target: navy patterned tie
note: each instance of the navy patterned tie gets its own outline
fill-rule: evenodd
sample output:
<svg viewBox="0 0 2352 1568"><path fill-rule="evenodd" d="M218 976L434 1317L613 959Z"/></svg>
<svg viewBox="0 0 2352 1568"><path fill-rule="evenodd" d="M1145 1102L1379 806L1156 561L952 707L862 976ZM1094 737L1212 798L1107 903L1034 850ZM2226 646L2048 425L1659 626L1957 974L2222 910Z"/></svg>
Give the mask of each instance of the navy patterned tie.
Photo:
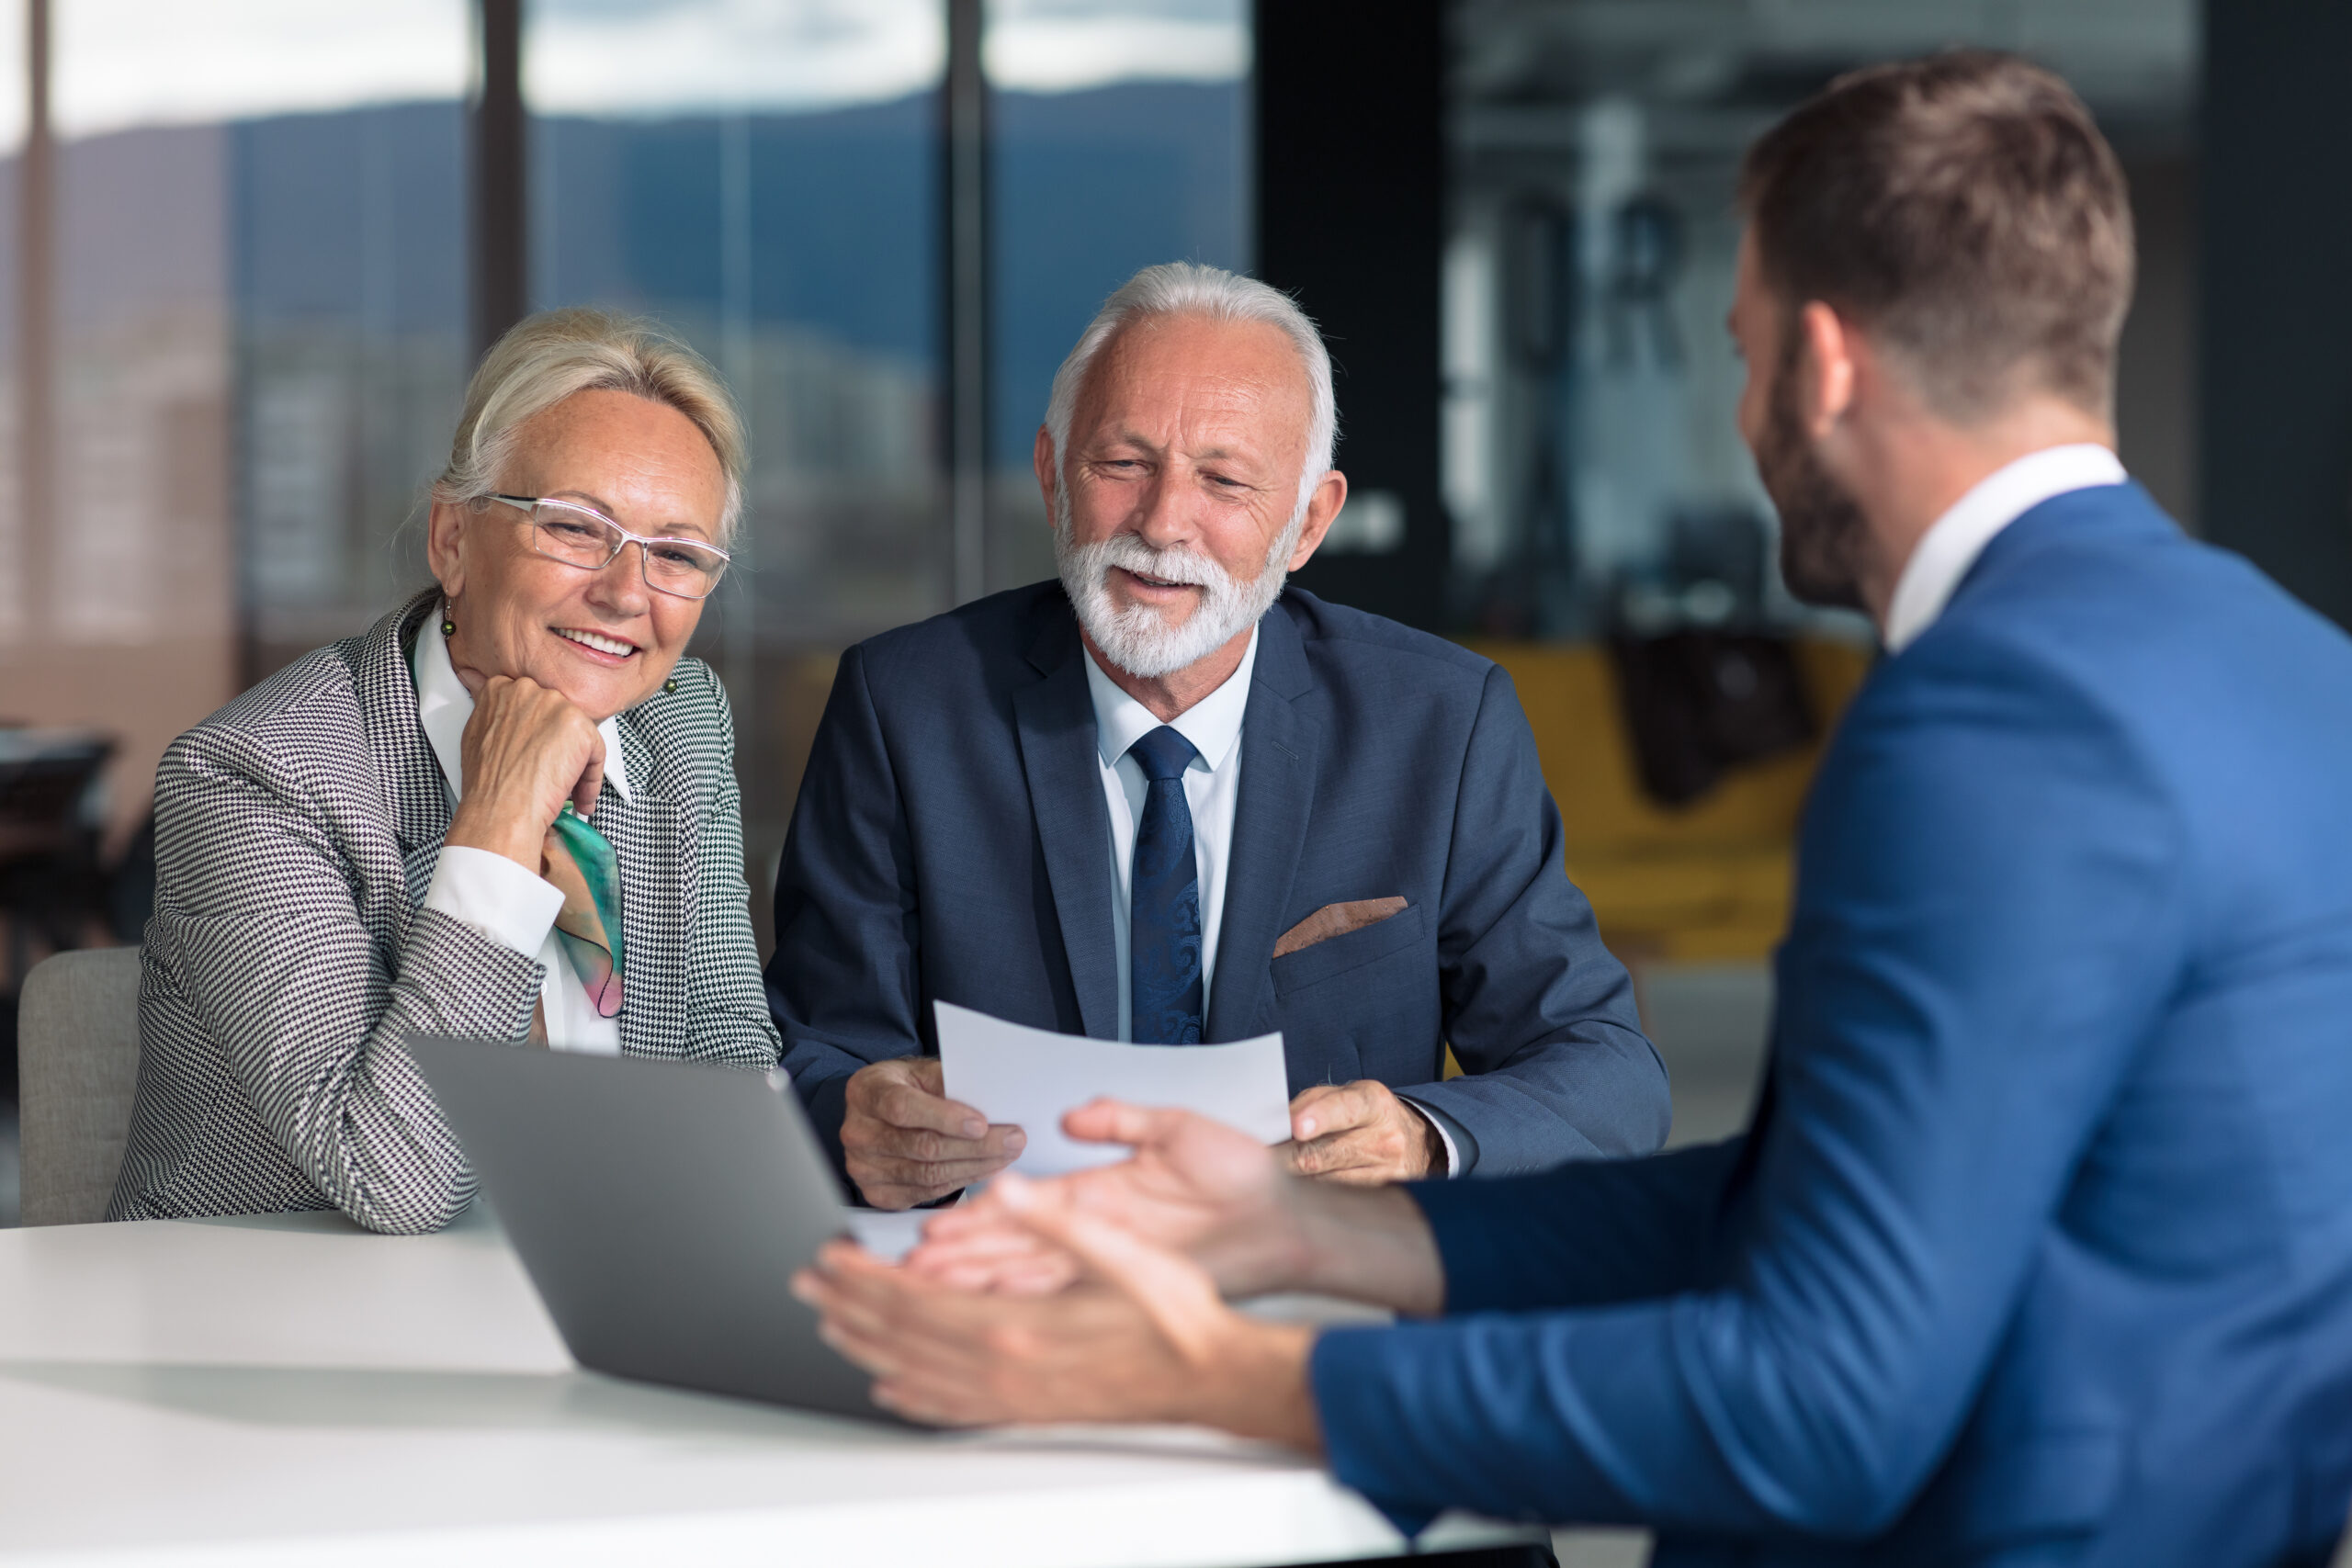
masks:
<svg viewBox="0 0 2352 1568"><path fill-rule="evenodd" d="M1203 1019L1202 922L1192 819L1182 777L1197 752L1193 745L1174 728L1163 726L1136 740L1129 750L1148 783L1146 801L1135 840L1131 866L1130 953L1132 1041L1136 1043L1190 1044L1201 1042Z"/></svg>

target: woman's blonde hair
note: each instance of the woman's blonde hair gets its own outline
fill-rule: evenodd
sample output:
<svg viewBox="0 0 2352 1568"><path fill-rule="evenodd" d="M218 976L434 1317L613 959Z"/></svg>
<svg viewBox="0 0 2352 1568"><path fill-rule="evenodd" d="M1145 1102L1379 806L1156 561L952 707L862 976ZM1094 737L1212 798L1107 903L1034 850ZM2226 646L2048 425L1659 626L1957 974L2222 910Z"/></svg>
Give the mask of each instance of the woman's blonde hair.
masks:
<svg viewBox="0 0 2352 1568"><path fill-rule="evenodd" d="M575 394L591 390L621 390L675 409L698 427L718 460L726 484L721 541L731 542L742 512L746 446L741 418L725 384L705 359L648 321L601 310L572 307L532 315L507 331L485 355L468 388L447 465L432 487L433 500L442 503L478 505L499 489L497 478L510 457L522 424Z"/></svg>

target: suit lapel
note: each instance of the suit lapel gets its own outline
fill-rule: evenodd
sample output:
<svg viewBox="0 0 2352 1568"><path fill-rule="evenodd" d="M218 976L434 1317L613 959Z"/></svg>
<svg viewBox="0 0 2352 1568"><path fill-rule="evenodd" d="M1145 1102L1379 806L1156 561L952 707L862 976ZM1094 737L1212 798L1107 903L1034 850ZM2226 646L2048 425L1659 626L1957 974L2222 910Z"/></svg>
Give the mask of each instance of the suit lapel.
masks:
<svg viewBox="0 0 2352 1568"><path fill-rule="evenodd" d="M624 1051L633 1055L679 1055L690 1033L686 977L674 960L689 951L679 901L680 869L690 863L695 850L682 840L686 829L684 814L657 774L650 750L633 710L618 726L633 795L626 801L608 785L601 796L592 821L613 845L621 874L624 947L627 957L619 1026Z"/></svg>
<svg viewBox="0 0 2352 1568"><path fill-rule="evenodd" d="M1117 980L1108 814L1099 772L1095 717L1082 662L1084 655L1067 601L1055 595L1027 659L1042 678L1014 694L1013 701L1027 787L1082 1023L1090 1036L1114 1040L1117 1034Z"/></svg>
<svg viewBox="0 0 2352 1568"><path fill-rule="evenodd" d="M1227 889L1204 1038L1216 1043L1248 1038L1272 1026L1272 956L1287 908L1311 813L1321 747L1320 726L1298 705L1314 685L1297 627L1278 603L1260 622L1260 646L1242 729L1242 771L1227 865Z"/></svg>
<svg viewBox="0 0 2352 1568"><path fill-rule="evenodd" d="M437 589L418 596L400 610L380 619L361 639L353 665L355 685L373 758L377 758L384 802L402 855L411 908L423 900L452 817L447 788L419 722L417 692L408 661L413 635L424 635L420 625L440 600Z"/></svg>

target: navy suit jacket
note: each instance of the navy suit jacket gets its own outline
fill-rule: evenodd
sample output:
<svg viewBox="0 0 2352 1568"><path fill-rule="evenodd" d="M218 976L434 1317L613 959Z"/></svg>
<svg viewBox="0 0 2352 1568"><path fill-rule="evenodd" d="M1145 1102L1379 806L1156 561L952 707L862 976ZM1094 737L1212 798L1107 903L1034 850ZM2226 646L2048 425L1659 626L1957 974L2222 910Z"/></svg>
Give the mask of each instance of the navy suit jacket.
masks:
<svg viewBox="0 0 2352 1568"><path fill-rule="evenodd" d="M1313 1378L1337 1474L1402 1516L1458 1505L1498 1515L1656 1525L1664 1563L1968 1562L2226 1566L2324 1559L2352 1498L2352 642L2240 560L2186 540L2136 485L2059 496L1996 536L1938 622L1871 674L1826 755L1804 820L1792 927L1778 959L1774 1063L1766 1103L1745 1141L1528 1179L1417 1189L1444 1259L1450 1317L1390 1331L1327 1334L1314 1354Z"/></svg>
<svg viewBox="0 0 2352 1568"><path fill-rule="evenodd" d="M1577 1157L1645 1154L1662 1144L1669 1115L1665 1070L1641 1031L1627 974L1599 940L1588 903L1565 876L1561 823L1539 772L1531 732L1506 672L1459 647L1291 589L1263 617L1245 718L1226 904L1204 1031L1212 1043L1283 1032L1292 1088L1374 1077L1431 1105L1467 1133L1479 1170L1529 1172ZM1111 839L1082 645L1064 591L1051 581L996 595L853 647L843 657L813 748L781 863L768 992L792 1080L837 1161L845 1080L865 1065L933 1048L934 998L1037 1027L1114 1039L1117 1025ZM1400 914L1275 958L1277 938L1325 905L1402 896ZM1448 1042L1469 1076L1438 1083Z"/></svg>

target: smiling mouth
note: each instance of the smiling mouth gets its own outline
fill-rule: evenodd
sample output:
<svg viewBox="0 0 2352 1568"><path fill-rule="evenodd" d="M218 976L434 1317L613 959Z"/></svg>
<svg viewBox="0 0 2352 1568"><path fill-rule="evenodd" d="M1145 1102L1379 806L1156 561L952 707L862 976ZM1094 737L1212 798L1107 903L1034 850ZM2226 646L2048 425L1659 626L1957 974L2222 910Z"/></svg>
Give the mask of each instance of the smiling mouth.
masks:
<svg viewBox="0 0 2352 1568"><path fill-rule="evenodd" d="M616 658L626 658L639 652L638 646L626 640L582 628L552 627L552 631L559 637L593 650Z"/></svg>
<svg viewBox="0 0 2352 1568"><path fill-rule="evenodd" d="M1161 589L1190 588L1199 586L1193 583L1160 579L1137 571L1131 568L1120 568L1135 581L1149 588Z"/></svg>

